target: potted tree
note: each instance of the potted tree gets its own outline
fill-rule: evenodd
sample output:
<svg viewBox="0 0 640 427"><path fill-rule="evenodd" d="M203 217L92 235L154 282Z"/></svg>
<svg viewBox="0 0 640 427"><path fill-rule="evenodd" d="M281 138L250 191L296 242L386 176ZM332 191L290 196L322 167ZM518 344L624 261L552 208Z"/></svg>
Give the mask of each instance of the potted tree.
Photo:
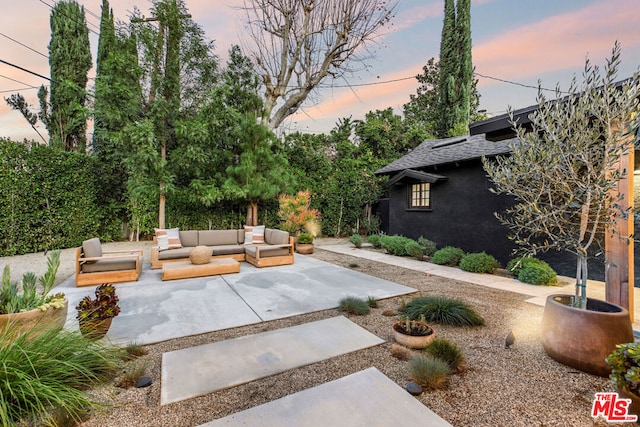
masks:
<svg viewBox="0 0 640 427"><path fill-rule="evenodd" d="M393 337L396 342L407 347L418 349L426 348L433 340L435 336L435 330L424 321L412 320L406 319L393 323L392 328Z"/></svg>
<svg viewBox="0 0 640 427"><path fill-rule="evenodd" d="M632 414L640 416L640 343L629 343L616 346L616 349L605 359L611 370L610 377L612 384L618 393L623 397L631 400L631 404L628 409Z"/></svg>
<svg viewBox="0 0 640 427"><path fill-rule="evenodd" d="M629 136L634 112L638 110L639 75L621 83L615 81L620 61L620 48L617 42L605 68L605 78L587 59L584 72L585 82L579 90L574 79L566 96L557 89L557 100L547 102L541 89L538 93L539 108L530 116L533 130L529 133L510 116L519 139L512 146L511 154L491 160L483 159L485 169L495 185L494 192L514 196L517 202L503 215L496 215L500 221L511 229L513 240L520 246L523 255L533 255L550 249L567 251L575 255L577 260L576 295L552 295L547 298L542 322L541 341L546 353L559 362L584 371L603 376L608 374L609 368L604 360L617 344L633 341L633 334L628 311L618 305L587 298L586 287L588 275L587 258L602 241L602 236L612 228L618 218L625 218L626 212L620 210L624 197L616 193L618 183L627 173L618 169L619 160L633 145Z"/></svg>
<svg viewBox="0 0 640 427"><path fill-rule="evenodd" d="M27 273L23 275L21 286L18 282L10 280L10 265L5 265L2 276L2 283L0 289L0 332L6 328L11 328L12 336L16 336L22 333L31 331L31 335L41 332L49 328L62 328L66 320L68 307L68 301L63 293L49 294L55 284L56 277L60 262L60 251L51 251L47 259L47 272L38 279L34 273ZM37 289L40 284L40 291Z"/></svg>
<svg viewBox="0 0 640 427"><path fill-rule="evenodd" d="M96 340L105 336L111 325L112 319L120 313L119 299L113 285L106 283L97 287L95 291L95 298L86 295L76 306L80 332L86 337L90 339Z"/></svg>
<svg viewBox="0 0 640 427"><path fill-rule="evenodd" d="M313 236L308 233L301 233L298 237L297 243L295 248L298 253L303 254L312 254L314 249L313 240Z"/></svg>

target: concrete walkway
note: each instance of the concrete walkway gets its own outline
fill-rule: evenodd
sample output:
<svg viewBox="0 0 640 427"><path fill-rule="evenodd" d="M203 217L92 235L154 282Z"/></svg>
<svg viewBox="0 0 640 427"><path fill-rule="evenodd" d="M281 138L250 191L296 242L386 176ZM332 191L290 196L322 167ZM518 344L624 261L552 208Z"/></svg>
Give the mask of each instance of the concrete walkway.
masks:
<svg viewBox="0 0 640 427"><path fill-rule="evenodd" d="M544 307L547 295L560 293L569 294L574 294L574 278L559 276L559 286L548 287L531 285L520 282L516 279L494 275L473 273L463 271L458 268L437 265L410 257L400 257L366 249L367 245L360 249L356 248L345 239L318 239L313 243L318 248L333 252L371 260L378 262L401 267L434 275L497 289L518 293L531 297L525 301ZM605 300L605 286L603 282L589 280L587 288L587 297ZM640 329L640 288L634 288L634 329Z"/></svg>
<svg viewBox="0 0 640 427"><path fill-rule="evenodd" d="M371 367L367 369L327 383L289 395L277 400L204 424L200 427L248 426L275 427L291 426L302 427L335 426L348 427L428 426L433 427L451 427L451 425L428 408L375 368Z"/></svg>

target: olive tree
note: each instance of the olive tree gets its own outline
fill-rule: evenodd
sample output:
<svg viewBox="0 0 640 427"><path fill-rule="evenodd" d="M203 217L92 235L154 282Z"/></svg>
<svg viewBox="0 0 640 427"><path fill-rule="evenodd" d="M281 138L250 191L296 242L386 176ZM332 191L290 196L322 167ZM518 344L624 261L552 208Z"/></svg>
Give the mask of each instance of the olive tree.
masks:
<svg viewBox="0 0 640 427"><path fill-rule="evenodd" d="M378 37L382 29L392 18L396 3L384 0L245 0L244 7L247 18L247 35L252 46L248 48L264 84L265 107L262 119L270 129L276 129L289 116L297 111L311 93L327 76L337 79L354 70L354 66L367 50L368 45Z"/></svg>
<svg viewBox="0 0 640 427"><path fill-rule="evenodd" d="M503 214L496 214L499 220L511 230L511 237L524 254L534 254L552 249L567 251L577 256L576 297L582 306L586 306L587 256L589 250L601 242L601 238L617 221L625 218L630 213L620 208L623 197L616 189L618 182L627 172L617 168L620 158L630 150L628 134L637 126L633 118L638 109L640 82L638 74L622 82L617 81L617 71L620 64L620 46L616 43L601 75L600 69L587 59L583 75L583 83L579 86L574 78L565 97L558 87L555 100L548 101L539 88L538 94L539 107L530 117L533 127L529 132L511 118L518 136L510 155L491 160L483 158L484 168L495 185L495 192L515 196L515 204Z"/></svg>

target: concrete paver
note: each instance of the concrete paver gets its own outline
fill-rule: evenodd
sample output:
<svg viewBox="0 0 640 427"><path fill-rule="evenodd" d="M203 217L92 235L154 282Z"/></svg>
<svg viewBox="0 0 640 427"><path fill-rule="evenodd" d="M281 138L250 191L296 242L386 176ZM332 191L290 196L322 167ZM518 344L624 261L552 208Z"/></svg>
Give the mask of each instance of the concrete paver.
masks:
<svg viewBox="0 0 640 427"><path fill-rule="evenodd" d="M421 403L374 367L344 377L279 399L202 425L200 427L226 427L247 426L276 427L288 426L305 427L330 426L351 427L423 426L436 427L450 427L451 425Z"/></svg>
<svg viewBox="0 0 640 427"><path fill-rule="evenodd" d="M227 388L348 353L381 344L383 340L342 316L332 318L209 344L164 353L162 361L161 404L165 405L222 389Z"/></svg>

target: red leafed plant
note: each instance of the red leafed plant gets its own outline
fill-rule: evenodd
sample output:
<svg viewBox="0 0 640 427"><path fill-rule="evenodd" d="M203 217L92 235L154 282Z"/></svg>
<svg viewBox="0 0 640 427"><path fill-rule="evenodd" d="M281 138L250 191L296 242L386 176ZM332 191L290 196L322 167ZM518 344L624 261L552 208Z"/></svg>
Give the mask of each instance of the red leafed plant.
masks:
<svg viewBox="0 0 640 427"><path fill-rule="evenodd" d="M318 210L310 208L310 190L300 191L295 195L288 195L282 194L279 198L279 217L282 221L282 228L292 234L296 234L305 229L307 225L318 220L320 215Z"/></svg>

